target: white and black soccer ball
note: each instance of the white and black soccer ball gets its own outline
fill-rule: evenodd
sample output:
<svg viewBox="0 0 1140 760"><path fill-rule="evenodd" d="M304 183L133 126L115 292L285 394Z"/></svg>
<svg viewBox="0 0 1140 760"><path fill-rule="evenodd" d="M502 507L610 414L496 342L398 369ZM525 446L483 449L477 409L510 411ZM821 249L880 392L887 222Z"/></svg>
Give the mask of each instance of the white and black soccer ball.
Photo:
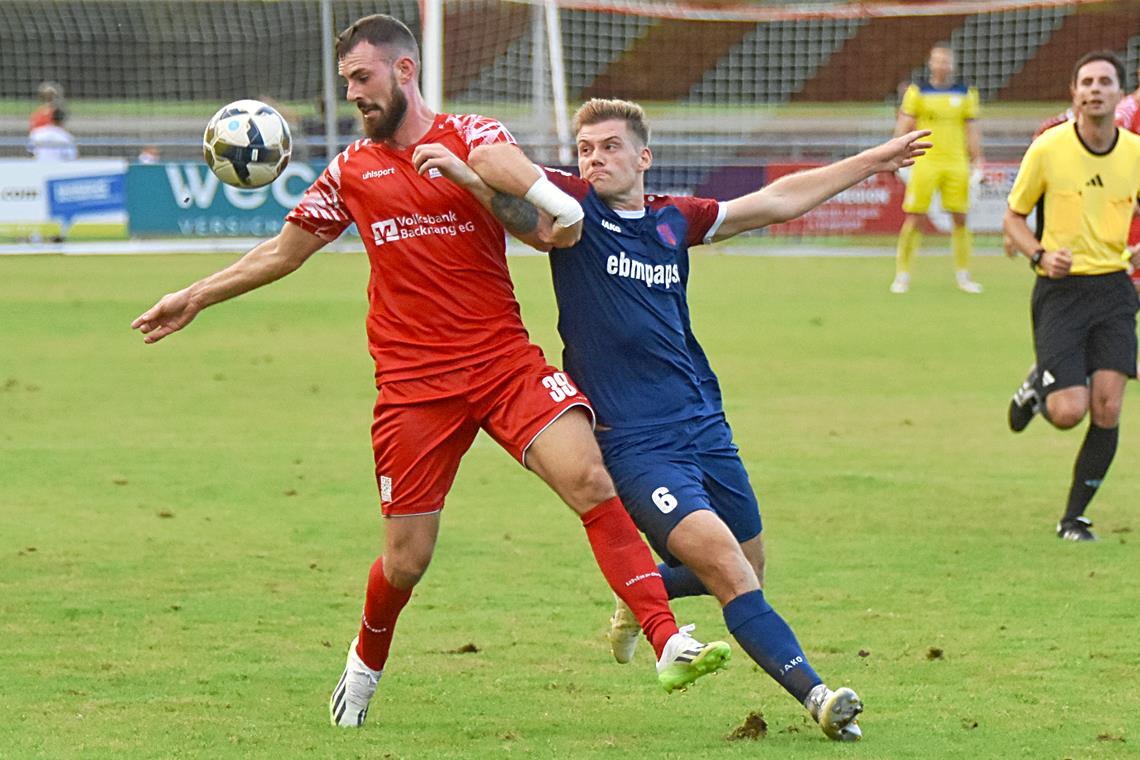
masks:
<svg viewBox="0 0 1140 760"><path fill-rule="evenodd" d="M244 98L224 106L208 121L203 138L203 155L208 166L221 181L240 188L255 188L264 186L275 180L287 166L291 153L291 136L287 123L278 111L263 102Z"/></svg>

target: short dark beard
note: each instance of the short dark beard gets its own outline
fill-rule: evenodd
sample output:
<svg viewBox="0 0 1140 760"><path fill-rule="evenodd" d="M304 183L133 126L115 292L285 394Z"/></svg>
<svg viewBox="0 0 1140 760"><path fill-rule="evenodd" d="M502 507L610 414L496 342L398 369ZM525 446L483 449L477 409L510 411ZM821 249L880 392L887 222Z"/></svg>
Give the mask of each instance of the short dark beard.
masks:
<svg viewBox="0 0 1140 760"><path fill-rule="evenodd" d="M390 139L400 126L406 114L408 105L406 96L399 88L393 73L392 80L393 95L390 102L383 112L383 117L380 122L374 125L367 119L363 120L364 131L369 138L378 142Z"/></svg>
<svg viewBox="0 0 1140 760"><path fill-rule="evenodd" d="M525 235L534 231L537 227L539 219L539 213L536 207L526 200L497 191L491 200L491 210L493 214L503 225L506 230L515 235Z"/></svg>

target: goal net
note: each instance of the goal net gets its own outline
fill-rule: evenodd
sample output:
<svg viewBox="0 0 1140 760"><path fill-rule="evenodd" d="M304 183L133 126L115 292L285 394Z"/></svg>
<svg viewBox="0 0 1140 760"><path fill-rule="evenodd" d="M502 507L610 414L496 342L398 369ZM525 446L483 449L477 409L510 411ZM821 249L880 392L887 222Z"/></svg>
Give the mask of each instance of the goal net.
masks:
<svg viewBox="0 0 1140 760"><path fill-rule="evenodd" d="M441 59L442 105L450 110L480 110L503 118L539 149L553 150L559 138L556 110L562 98L569 108L592 96L632 98L650 106L659 136L689 133L717 136L711 144L747 135L783 114L834 113L825 141L842 149L861 126L827 103L859 103L890 120L900 84L919 74L931 44L947 40L958 53L960 75L978 87L985 103L1032 101L1065 104L1068 67L1081 52L1101 46L1124 54L1132 71L1140 61L1140 7L1127 0L999 0L900 4L651 2L640 0L150 0L3 0L0 4L0 122L9 150L20 138L42 82L58 83L73 118L72 126L92 148L123 152L146 142L178 144L221 103L241 97L261 97L279 102L310 136L322 137L323 71L321 8L328 5L334 33L362 15L383 11L403 19L419 35L429 13L442 15L442 41L438 59L425 48L425 66ZM793 119L782 132L810 151L813 137L795 128ZM346 103L338 109L346 120L353 114Z"/></svg>
<svg viewBox="0 0 1140 760"><path fill-rule="evenodd" d="M595 96L639 100L650 114L656 160L651 189L701 191L714 183L723 194L756 186L755 168L833 160L884 140L893 128L900 87L921 74L931 45L947 41L957 54L959 75L981 91L987 158L1016 160L1038 121L1065 107L1070 66L1086 50L1108 48L1125 56L1131 76L1140 62L1140 5L1134 0L959 0L882 4L602 0L0 0L0 157L25 156L28 122L42 84L55 83L83 156L137 158L152 147L163 159L195 159L203 125L220 104L249 96L275 103L293 126L298 159L321 161L360 132L328 51L331 36L361 16L382 11L403 19L423 41L424 88L434 106L453 112L477 112L501 118L537 161L570 163L569 119L578 103Z"/></svg>

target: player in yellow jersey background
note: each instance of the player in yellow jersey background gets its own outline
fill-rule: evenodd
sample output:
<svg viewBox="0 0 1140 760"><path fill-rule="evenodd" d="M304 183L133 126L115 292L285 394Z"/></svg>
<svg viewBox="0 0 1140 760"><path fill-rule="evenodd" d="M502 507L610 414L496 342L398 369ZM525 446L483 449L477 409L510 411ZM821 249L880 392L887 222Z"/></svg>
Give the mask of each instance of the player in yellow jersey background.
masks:
<svg viewBox="0 0 1140 760"><path fill-rule="evenodd" d="M972 247L971 233L966 225L972 172L983 162L980 132L976 123L979 110L979 97L976 89L954 79L955 65L954 54L947 44L939 43L932 48L928 63L929 79L913 82L904 94L895 129L896 137L917 128L931 130L930 142L935 146L916 162L910 173L903 205L905 218L898 240L895 278L890 287L891 293L902 294L909 290L913 261L921 241L920 220L927 213L935 190L940 193L942 207L951 214L953 225L951 240L958 288L968 293L982 293L982 287L971 279L968 270Z"/></svg>

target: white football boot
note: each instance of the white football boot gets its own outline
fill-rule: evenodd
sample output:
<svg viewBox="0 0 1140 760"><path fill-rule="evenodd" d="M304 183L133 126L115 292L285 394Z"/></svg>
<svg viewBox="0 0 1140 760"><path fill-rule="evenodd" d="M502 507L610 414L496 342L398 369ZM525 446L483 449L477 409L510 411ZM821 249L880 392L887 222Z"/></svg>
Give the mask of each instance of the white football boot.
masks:
<svg viewBox="0 0 1140 760"><path fill-rule="evenodd" d="M329 707L330 720L333 726L348 727L357 727L362 726L367 715L370 701L376 690L382 671L369 668L359 657L356 652L358 639L354 638L350 646L344 671L330 698Z"/></svg>
<svg viewBox="0 0 1140 760"><path fill-rule="evenodd" d="M630 662L633 658L635 650L642 633L640 625L631 609L615 594L616 608L610 619L610 627L607 636L614 659L619 663L625 664Z"/></svg>
<svg viewBox="0 0 1140 760"><path fill-rule="evenodd" d="M858 741L863 736L856 717L864 710L859 696L851 689L846 687L833 691L824 684L820 684L813 688L803 703L828 738L838 741Z"/></svg>

